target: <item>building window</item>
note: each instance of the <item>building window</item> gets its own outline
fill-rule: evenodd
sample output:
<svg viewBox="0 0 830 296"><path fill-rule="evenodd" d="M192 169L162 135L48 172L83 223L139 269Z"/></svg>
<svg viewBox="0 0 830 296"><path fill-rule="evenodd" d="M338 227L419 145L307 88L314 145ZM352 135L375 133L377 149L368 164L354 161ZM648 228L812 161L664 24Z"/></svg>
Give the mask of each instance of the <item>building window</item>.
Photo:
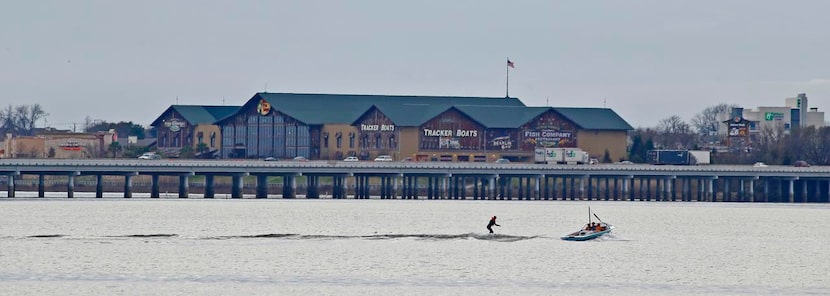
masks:
<svg viewBox="0 0 830 296"><path fill-rule="evenodd" d="M328 148L329 146L329 135L327 132L323 134L323 146L324 148Z"/></svg>
<svg viewBox="0 0 830 296"><path fill-rule="evenodd" d="M368 135L364 135L361 137L360 148L369 148L369 143Z"/></svg>
<svg viewBox="0 0 830 296"><path fill-rule="evenodd" d="M336 136L336 148L342 148L342 134L338 133Z"/></svg>
<svg viewBox="0 0 830 296"><path fill-rule="evenodd" d="M380 134L377 134L375 137L375 149L381 149L382 145L382 139Z"/></svg>
<svg viewBox="0 0 830 296"><path fill-rule="evenodd" d="M390 135L390 136L388 140L388 147L391 149L396 149L397 147L397 145L396 140L394 135Z"/></svg>
<svg viewBox="0 0 830 296"><path fill-rule="evenodd" d="M197 144L202 144L204 143L204 139L203 132L198 132L197 135Z"/></svg>
<svg viewBox="0 0 830 296"><path fill-rule="evenodd" d="M212 132L210 136L210 147L215 147L216 133L214 132Z"/></svg>
<svg viewBox="0 0 830 296"><path fill-rule="evenodd" d="M354 143L355 135L354 133L350 133L349 136L349 148L354 148Z"/></svg>

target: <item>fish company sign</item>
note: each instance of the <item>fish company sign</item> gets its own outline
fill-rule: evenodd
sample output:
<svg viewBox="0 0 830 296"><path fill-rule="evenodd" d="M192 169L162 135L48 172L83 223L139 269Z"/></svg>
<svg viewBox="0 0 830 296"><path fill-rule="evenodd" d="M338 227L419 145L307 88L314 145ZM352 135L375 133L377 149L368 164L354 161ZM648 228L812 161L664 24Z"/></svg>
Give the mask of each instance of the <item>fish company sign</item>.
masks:
<svg viewBox="0 0 830 296"><path fill-rule="evenodd" d="M165 122L164 121L164 126L168 128L169 128L169 130L173 132L177 132L183 128L187 126L187 123L179 120L175 118L173 118L169 120Z"/></svg>
<svg viewBox="0 0 830 296"><path fill-rule="evenodd" d="M424 128L423 131L423 135L427 137L478 137L478 130L470 130L456 129L458 130L444 129L438 130L428 129Z"/></svg>

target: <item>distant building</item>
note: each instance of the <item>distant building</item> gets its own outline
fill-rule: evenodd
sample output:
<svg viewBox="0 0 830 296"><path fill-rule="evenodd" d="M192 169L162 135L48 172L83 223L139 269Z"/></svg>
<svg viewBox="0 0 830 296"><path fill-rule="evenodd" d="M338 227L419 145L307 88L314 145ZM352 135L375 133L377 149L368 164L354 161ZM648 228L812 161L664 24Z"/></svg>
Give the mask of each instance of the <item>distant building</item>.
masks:
<svg viewBox="0 0 830 296"><path fill-rule="evenodd" d="M805 127L809 126L822 127L826 125L823 111L818 111L818 108L810 108L806 94L799 94L795 97L785 99L785 106L763 106L752 109L737 108L730 114L720 114L720 121L725 122L736 117L740 117L747 120L747 130L750 135L757 133L764 129L771 128L780 128L787 131L797 127ZM728 124L721 125L718 131L719 135L729 135L730 130Z"/></svg>
<svg viewBox="0 0 830 296"><path fill-rule="evenodd" d="M289 159L299 155L309 159L340 160L350 155L368 161L380 155L388 155L395 160L477 162L492 162L499 158L507 158L512 161L533 162L536 149L550 147L572 147L588 151L593 157L602 158L606 150L612 160L626 158L627 132L633 128L612 110L604 108L527 107L518 98L370 95L272 93L257 93L234 113L216 122L221 128L222 145L220 154L222 158L260 158L271 157Z"/></svg>
<svg viewBox="0 0 830 296"><path fill-rule="evenodd" d="M54 132L42 131L35 136L17 136L7 135L0 148L1 157L6 158L49 158L68 159L91 158L101 157L106 155L108 147L112 142L117 141L117 135L114 131L93 133L80 133Z"/></svg>
<svg viewBox="0 0 830 296"><path fill-rule="evenodd" d="M168 156L178 156L182 147L190 147L197 152L199 144L205 144L208 153L216 152L220 146L221 137L219 127L213 123L235 112L240 106L213 106L191 105L172 105L150 124L156 128L157 136L155 144L159 153Z"/></svg>

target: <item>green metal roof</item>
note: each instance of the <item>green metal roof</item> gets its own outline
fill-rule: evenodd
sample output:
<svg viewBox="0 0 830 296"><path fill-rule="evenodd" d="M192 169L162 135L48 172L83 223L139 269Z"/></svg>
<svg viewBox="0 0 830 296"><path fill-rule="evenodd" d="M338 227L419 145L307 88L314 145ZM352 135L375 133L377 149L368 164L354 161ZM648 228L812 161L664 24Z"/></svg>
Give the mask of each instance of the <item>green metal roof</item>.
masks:
<svg viewBox="0 0 830 296"><path fill-rule="evenodd" d="M633 130L633 127L631 126L615 112L611 109L605 108L588 108L566 107L553 107L554 110L573 122L582 129L589 130Z"/></svg>
<svg viewBox="0 0 830 296"><path fill-rule="evenodd" d="M319 125L331 123L354 123L374 107L378 109L398 126L418 126L451 108L455 108L481 124L489 128L516 128L530 121L547 111L553 110L583 129L592 130L629 130L633 129L630 125L611 109L603 108L541 107L528 107L516 98L428 96L397 96L375 95L333 94L267 93L258 93L239 109L222 117L216 117L218 122L231 117L240 110L255 107L262 98L271 104L271 109L310 125Z"/></svg>
<svg viewBox="0 0 830 296"><path fill-rule="evenodd" d="M516 98L429 96L400 96L378 95L328 94L269 93L257 93L243 108L259 103L259 99L265 99L271 104L271 108L310 125L332 123L350 123L355 121L372 107L376 106L398 125L410 125L415 126L440 113L453 106L466 105L493 106L525 106L522 102Z"/></svg>
<svg viewBox="0 0 830 296"><path fill-rule="evenodd" d="M456 106L455 108L462 112L486 127L491 128L516 128L530 121L545 112L552 109L549 107L523 107L505 106L501 107L485 106Z"/></svg>
<svg viewBox="0 0 830 296"><path fill-rule="evenodd" d="M193 125L204 124L212 124L218 120L236 112L241 106L215 106L193 105L172 105L150 125L156 126L158 122L170 112L174 110L182 116L184 120Z"/></svg>

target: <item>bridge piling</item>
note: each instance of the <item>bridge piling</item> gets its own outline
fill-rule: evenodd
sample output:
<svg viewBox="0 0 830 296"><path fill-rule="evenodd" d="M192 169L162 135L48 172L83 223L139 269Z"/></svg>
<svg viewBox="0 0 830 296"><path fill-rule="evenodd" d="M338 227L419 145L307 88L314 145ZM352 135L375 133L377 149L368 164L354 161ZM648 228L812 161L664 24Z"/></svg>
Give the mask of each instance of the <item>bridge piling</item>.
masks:
<svg viewBox="0 0 830 296"><path fill-rule="evenodd" d="M8 181L7 186L7 197L12 198L16 197L15 196L15 176L13 175L11 175L7 177Z"/></svg>
<svg viewBox="0 0 830 296"><path fill-rule="evenodd" d="M210 174L203 176L205 177L204 198L214 198L215 194L214 181L214 175Z"/></svg>
<svg viewBox="0 0 830 296"><path fill-rule="evenodd" d="M41 198L45 197L45 179L43 174L38 174L38 197Z"/></svg>
<svg viewBox="0 0 830 296"><path fill-rule="evenodd" d="M67 198L73 198L74 196L74 190L75 186L74 181L74 175L70 175L72 174L68 175L67 186Z"/></svg>
<svg viewBox="0 0 830 296"><path fill-rule="evenodd" d="M178 197L181 198L188 198L189 192L189 179L187 175L181 175L179 176Z"/></svg>
<svg viewBox="0 0 830 296"><path fill-rule="evenodd" d="M268 192L267 182L268 176L266 175L257 175L256 178L256 191L255 198L267 198Z"/></svg>
<svg viewBox="0 0 830 296"><path fill-rule="evenodd" d="M124 198L132 198L132 192L133 188L132 179L132 175L128 174L124 174Z"/></svg>
<svg viewBox="0 0 830 296"><path fill-rule="evenodd" d="M98 198L103 198L103 175L101 174L96 174L96 193L95 197Z"/></svg>
<svg viewBox="0 0 830 296"><path fill-rule="evenodd" d="M160 196L159 175L155 174L154 174L152 175L151 176L151 190L150 197L153 198L159 198Z"/></svg>

